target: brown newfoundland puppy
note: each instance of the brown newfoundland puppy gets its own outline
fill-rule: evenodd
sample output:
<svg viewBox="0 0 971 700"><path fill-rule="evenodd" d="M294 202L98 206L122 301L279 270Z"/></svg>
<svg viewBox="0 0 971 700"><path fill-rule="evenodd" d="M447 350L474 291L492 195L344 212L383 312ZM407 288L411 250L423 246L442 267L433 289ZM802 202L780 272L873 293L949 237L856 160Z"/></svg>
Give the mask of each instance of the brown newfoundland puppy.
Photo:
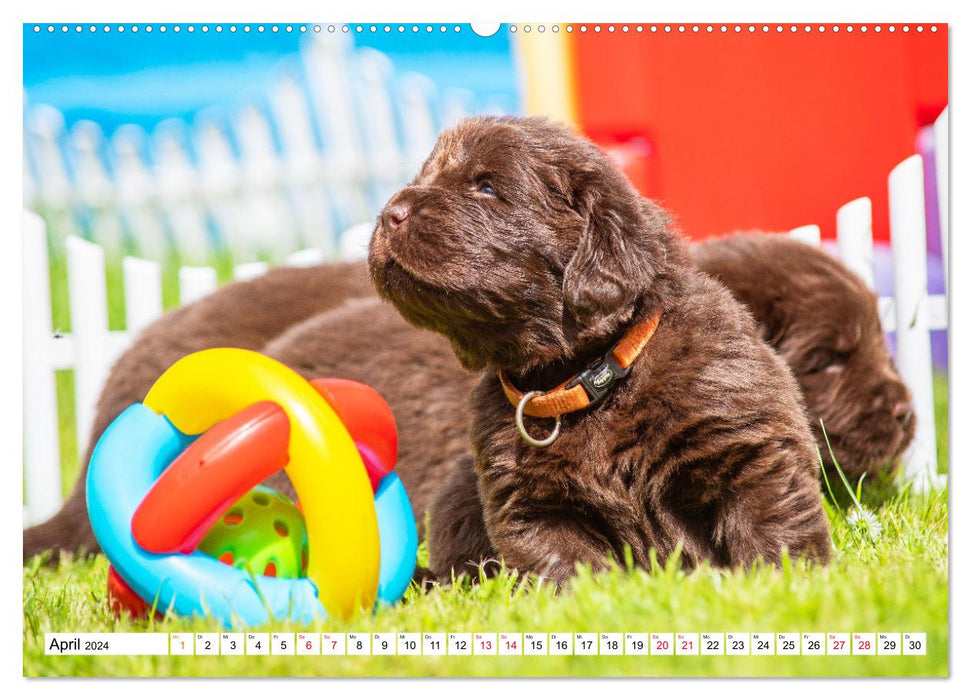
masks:
<svg viewBox="0 0 971 700"><path fill-rule="evenodd" d="M890 470L914 437L915 421L908 390L896 370L881 329L876 297L859 277L827 253L786 236L751 234L714 239L693 247L694 258L701 268L718 279L754 314L762 336L787 361L802 389L816 439L828 467L833 468L820 420L841 468L853 481L868 473L871 477Z"/></svg>
<svg viewBox="0 0 971 700"><path fill-rule="evenodd" d="M797 385L779 357L758 338L752 318L720 284L695 269L663 210L641 197L593 144L544 119L477 118L444 133L416 178L387 204L371 241L369 264L377 289L409 322L445 336L464 368L484 371L470 401L472 459L455 464L433 507L430 546L435 574L498 555L510 566L562 581L580 561L602 566L607 553L619 559L628 545L637 564L647 565L651 548L664 560L680 543L687 566L706 560L721 566L745 565L759 558L777 562L783 552L827 561L831 545L816 475L815 449ZM550 434L551 445L534 445Z"/></svg>
<svg viewBox="0 0 971 700"><path fill-rule="evenodd" d="M369 382L388 398L402 430L399 469L419 515L433 502L430 538L433 571L441 576L499 555L511 566L563 580L579 560L599 565L629 544L638 563L647 564L651 547L664 559L681 542L686 565L707 559L723 567L779 558L782 551L827 561L830 541L816 478L815 449L796 385L782 362L758 337L751 317L719 284L694 269L662 210L640 197L593 145L544 120L479 118L444 133L418 177L388 204L373 238L369 266L378 289L410 322L440 335L417 331L379 300L356 302L297 324L279 318L280 336L262 348L306 376L344 376ZM109 379L114 397L103 399L96 434L126 404L139 399L160 371L174 360L163 343L144 374L125 369L138 380ZM541 438L558 423L558 437L547 447L530 446L520 433ZM465 368L481 371L479 378L462 372L445 352L445 338ZM582 375L582 389L570 381L605 354L611 359ZM64 525L83 523L83 496ZM183 337L181 353L207 347ZM526 414L517 430L516 407ZM471 432L472 458L468 457L467 426ZM549 392L525 398L518 391ZM465 394L478 381L470 402Z"/></svg>

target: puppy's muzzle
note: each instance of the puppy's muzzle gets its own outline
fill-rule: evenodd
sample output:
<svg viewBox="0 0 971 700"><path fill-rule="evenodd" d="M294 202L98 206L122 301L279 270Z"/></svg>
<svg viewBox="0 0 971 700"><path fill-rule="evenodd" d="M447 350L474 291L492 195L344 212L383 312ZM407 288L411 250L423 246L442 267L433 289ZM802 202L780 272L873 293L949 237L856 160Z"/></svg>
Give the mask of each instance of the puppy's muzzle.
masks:
<svg viewBox="0 0 971 700"><path fill-rule="evenodd" d="M397 198L389 202L382 212L381 216L382 224L390 234L399 234L404 231L411 212L409 206Z"/></svg>

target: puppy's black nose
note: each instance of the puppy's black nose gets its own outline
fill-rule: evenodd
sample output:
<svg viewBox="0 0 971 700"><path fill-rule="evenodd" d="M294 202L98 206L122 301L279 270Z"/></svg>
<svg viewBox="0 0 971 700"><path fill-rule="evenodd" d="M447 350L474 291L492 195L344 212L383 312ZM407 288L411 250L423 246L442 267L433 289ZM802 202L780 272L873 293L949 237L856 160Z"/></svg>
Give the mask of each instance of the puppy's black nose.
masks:
<svg viewBox="0 0 971 700"><path fill-rule="evenodd" d="M399 202L392 202L387 205L382 214L383 222L389 231L393 233L399 231L410 214L410 210L408 206Z"/></svg>

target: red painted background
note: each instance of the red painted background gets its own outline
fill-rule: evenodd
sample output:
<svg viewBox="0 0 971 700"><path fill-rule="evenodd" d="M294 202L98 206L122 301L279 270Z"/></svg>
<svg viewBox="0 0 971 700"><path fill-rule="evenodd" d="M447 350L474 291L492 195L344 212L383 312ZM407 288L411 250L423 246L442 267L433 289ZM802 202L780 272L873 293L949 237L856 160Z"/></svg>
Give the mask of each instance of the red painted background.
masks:
<svg viewBox="0 0 971 700"><path fill-rule="evenodd" d="M896 164L914 153L918 128L932 122L947 103L947 26L939 24L938 31L874 32L819 30L777 33L773 24L767 34L757 25L755 34L718 31L693 33L689 24L685 33L593 33L575 34L572 41L576 59L580 123L589 136L625 161L625 169L644 194L658 200L678 218L687 236L701 238L738 229L784 230L806 224L819 224L825 238L835 236L835 211L849 200L866 195L874 201L874 237L887 239L887 176Z"/></svg>

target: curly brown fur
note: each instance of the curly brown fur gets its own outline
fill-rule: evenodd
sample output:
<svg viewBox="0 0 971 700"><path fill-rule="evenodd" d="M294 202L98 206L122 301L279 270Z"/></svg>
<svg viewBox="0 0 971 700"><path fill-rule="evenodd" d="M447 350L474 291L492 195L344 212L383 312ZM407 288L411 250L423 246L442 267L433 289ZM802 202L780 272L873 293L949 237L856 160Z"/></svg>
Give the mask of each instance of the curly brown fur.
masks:
<svg viewBox="0 0 971 700"><path fill-rule="evenodd" d="M130 404L141 401L157 378L174 362L189 353L212 347L236 347L256 350L294 324L314 314L339 305L349 298L374 295L373 289L363 267L357 263L301 268L279 268L253 280L233 283L194 303L168 313L146 328L112 368L98 402L94 424L79 478L72 493L59 512L47 521L23 531L23 559L51 549L55 560L61 551L75 552L81 549L91 553L99 550L88 520L85 497L85 478L91 450L104 429Z"/></svg>
<svg viewBox="0 0 971 700"><path fill-rule="evenodd" d="M816 476L815 449L796 383L779 357L758 338L752 318L723 287L692 267L664 212L640 196L593 145L551 122L533 118L476 118L444 133L416 178L389 202L372 238L368 263L377 288L411 323L443 334L467 369L487 369L471 398L474 477L452 474L437 502L451 505L447 524L433 516L430 543L438 574L497 553L511 566L563 581L580 561L598 566L630 545L636 562L647 566L651 548L663 559L681 543L686 565L708 560L723 566L745 565L758 559L779 562L782 552L826 562L831 545ZM659 329L625 381L596 408L563 416L562 434L550 448L534 449L522 442L495 372L504 369L522 390L550 388L579 371L634 324L662 313ZM549 421L529 421L532 432L549 430ZM483 518L485 537L469 537ZM469 470L468 462L459 461L454 469Z"/></svg>
<svg viewBox="0 0 971 700"><path fill-rule="evenodd" d="M762 335L790 365L802 389L817 443L829 468L834 466L820 424L821 419L837 460L845 473L854 480L867 473L875 475L893 467L914 436L915 422L909 391L898 374L884 340L875 296L860 278L829 254L786 236L749 234L714 239L693 248L697 265L726 285L735 297L749 308L759 323Z"/></svg>

